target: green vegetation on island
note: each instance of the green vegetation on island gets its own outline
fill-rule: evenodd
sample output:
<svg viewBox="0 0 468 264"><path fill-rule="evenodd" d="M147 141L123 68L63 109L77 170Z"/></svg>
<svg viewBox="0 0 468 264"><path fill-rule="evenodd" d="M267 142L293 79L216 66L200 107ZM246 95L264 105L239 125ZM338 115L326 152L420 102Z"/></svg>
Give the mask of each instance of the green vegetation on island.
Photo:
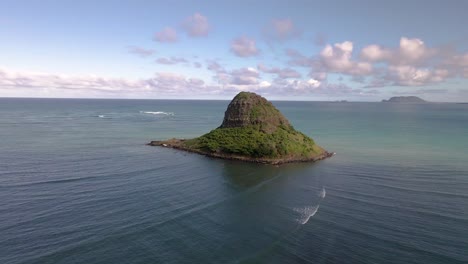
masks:
<svg viewBox="0 0 468 264"><path fill-rule="evenodd" d="M163 141L152 141L149 145L170 147L198 153L214 157L277 164L289 162L312 161L323 159L332 155L316 144L311 138L296 130L272 103L257 94L248 92L240 92L231 102L226 111L222 125L208 133L194 139L184 140L174 139Z"/></svg>

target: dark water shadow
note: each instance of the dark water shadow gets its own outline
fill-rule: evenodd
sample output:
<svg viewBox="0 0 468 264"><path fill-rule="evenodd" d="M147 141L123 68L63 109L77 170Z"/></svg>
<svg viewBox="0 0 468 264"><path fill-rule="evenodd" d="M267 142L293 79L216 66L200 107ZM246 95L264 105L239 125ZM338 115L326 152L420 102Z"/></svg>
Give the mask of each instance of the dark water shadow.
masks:
<svg viewBox="0 0 468 264"><path fill-rule="evenodd" d="M229 183L238 188L250 188L271 180L294 175L308 173L317 164L311 163L296 163L279 165L279 166L263 164L249 163L238 161L233 161L223 160L223 175Z"/></svg>

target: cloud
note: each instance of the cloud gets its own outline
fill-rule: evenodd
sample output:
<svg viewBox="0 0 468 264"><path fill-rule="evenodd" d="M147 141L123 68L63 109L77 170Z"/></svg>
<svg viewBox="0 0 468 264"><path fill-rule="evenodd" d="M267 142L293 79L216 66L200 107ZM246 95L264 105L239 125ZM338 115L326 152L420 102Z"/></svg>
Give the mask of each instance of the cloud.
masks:
<svg viewBox="0 0 468 264"><path fill-rule="evenodd" d="M314 65L317 71L324 72L329 72L346 74L351 75L368 75L372 73L373 69L372 64L365 62L353 61L352 58L353 47L353 43L349 41L346 41L342 43L337 43L332 46L327 44L320 54L320 60L318 65Z"/></svg>
<svg viewBox="0 0 468 264"><path fill-rule="evenodd" d="M316 56L307 56L296 50L290 49L285 50L289 65L310 68L309 76L316 80L323 81L330 74L338 74L351 76L351 80L357 83L361 83L365 88L373 88L391 86L424 86L443 82L450 78L460 77L468 79L468 54L459 54L455 51L442 48L428 47L421 39L402 37L397 47L390 48L375 44L371 44L364 47L357 56L353 56L354 46L351 41L346 41L332 45L328 44Z"/></svg>
<svg viewBox="0 0 468 264"><path fill-rule="evenodd" d="M383 62L387 63L391 65L412 65L414 66L423 64L438 54L436 49L428 48L422 40L416 38L410 39L411 38L402 37L400 40L399 47L393 49L380 46L375 44L369 45L363 48L361 52L361 58L366 61L371 62Z"/></svg>
<svg viewBox="0 0 468 264"><path fill-rule="evenodd" d="M291 96L315 95L316 96L338 97L354 95L355 96L370 96L374 95L379 92L375 90L370 90L354 89L347 85L341 83L337 84L333 83L323 82L313 79L305 80L277 79L269 88L268 86L268 91L274 92L280 94Z"/></svg>
<svg viewBox="0 0 468 264"><path fill-rule="evenodd" d="M157 73L152 77L144 79L132 80L128 80L120 78L105 78L94 76L70 76L44 73L26 72L16 72L0 69L0 92L13 95L18 94L40 95L47 91L51 94L55 95L62 94L71 94L76 96L85 97L93 96L100 97L140 97L167 95L179 95L188 93L193 95L211 93L212 87L207 86L203 80L198 78L190 78L179 74L163 72Z"/></svg>
<svg viewBox="0 0 468 264"><path fill-rule="evenodd" d="M254 56L259 54L259 50L257 49L255 40L249 38L245 36L243 36L233 40L231 44L231 49L230 49L236 56L243 57L247 57Z"/></svg>
<svg viewBox="0 0 468 264"><path fill-rule="evenodd" d="M399 58L398 64L412 64L417 63L434 55L435 55L435 50L427 48L422 40L418 39L410 39L403 37L400 39Z"/></svg>
<svg viewBox="0 0 468 264"><path fill-rule="evenodd" d="M166 27L161 31L156 33L154 39L155 41L159 42L170 43L177 42L178 40L178 36L176 30L170 27Z"/></svg>
<svg viewBox="0 0 468 264"><path fill-rule="evenodd" d="M332 84L312 79L307 80L277 79L272 82L260 79L259 73L256 69L248 67L236 69L224 73L219 69L218 73L226 78L218 84L208 84L200 78L189 77L179 74L167 72L158 72L152 77L143 79L129 80L118 78L105 78L94 76L70 76L44 73L24 72L15 72L0 68L0 93L4 95L43 96L71 95L77 97L119 97L152 98L171 97L184 95L188 96L211 95L224 95L231 96L235 93L242 90L279 95L291 96L298 95L324 95L328 96L359 95L369 95L376 92L350 88L343 84Z"/></svg>
<svg viewBox="0 0 468 264"><path fill-rule="evenodd" d="M393 94L398 95L414 95L433 94L444 94L450 92L446 89L417 89L419 90L401 91L394 91Z"/></svg>
<svg viewBox="0 0 468 264"><path fill-rule="evenodd" d="M263 81L259 83L259 87L264 88L270 87L272 84L270 82L266 81Z"/></svg>
<svg viewBox="0 0 468 264"><path fill-rule="evenodd" d="M219 84L224 84L222 85L228 84L230 83L231 77L228 73L224 66L223 66L215 60L207 60L206 64L206 68L210 71L214 73L213 79Z"/></svg>
<svg viewBox="0 0 468 264"><path fill-rule="evenodd" d="M442 63L442 67L446 67L445 68L450 70L454 75L458 75L464 77L464 78L468 78L468 53L464 53L466 54L460 54L450 55L446 58L444 59Z"/></svg>
<svg viewBox="0 0 468 264"><path fill-rule="evenodd" d="M216 61L210 60L212 61L207 61L207 69L214 73L213 79L220 84L225 85L235 85L239 86L252 85L256 85L260 83L260 78L259 80L260 75L257 69L251 67L247 67L235 69L228 71L221 65Z"/></svg>
<svg viewBox="0 0 468 264"><path fill-rule="evenodd" d="M182 24L182 27L185 32L191 37L203 37L207 36L211 28L211 27L208 21L207 17L199 13L195 13L187 18L185 20Z"/></svg>
<svg viewBox="0 0 468 264"><path fill-rule="evenodd" d="M156 73L156 76L153 78L142 80L145 86L150 88L154 92L165 94L173 94L178 95L183 94L189 92L200 92L205 90L204 81L200 79L196 78L188 78L182 75L173 73L164 72Z"/></svg>
<svg viewBox="0 0 468 264"><path fill-rule="evenodd" d="M264 64L259 64L257 67L260 71L265 73L276 74L278 78L300 78L302 77L300 73L293 69L289 68L276 68L278 67L269 68L263 65Z"/></svg>
<svg viewBox="0 0 468 264"><path fill-rule="evenodd" d="M42 89L40 88L67 90L79 90L98 91L108 93L124 91L143 91L146 89L137 81L131 81L119 78L105 78L94 76L72 76L53 74L30 72L16 72L0 69L0 88L5 89L17 88L24 89Z"/></svg>
<svg viewBox="0 0 468 264"><path fill-rule="evenodd" d="M137 55L141 57L148 57L154 54L155 52L155 50L151 49L147 49L136 46L128 46L127 49L129 53Z"/></svg>
<svg viewBox="0 0 468 264"><path fill-rule="evenodd" d="M317 79L315 80L321 81L326 80L328 75L326 72L318 72L313 71L309 72L309 77L313 78L311 79Z"/></svg>
<svg viewBox="0 0 468 264"><path fill-rule="evenodd" d="M402 66L390 66L388 69L388 79L394 82L393 85L404 86L421 86L433 83L441 82L446 79L449 75L448 70L440 69L433 70L413 67L413 66L404 65Z"/></svg>
<svg viewBox="0 0 468 264"><path fill-rule="evenodd" d="M208 60L207 63L207 69L213 72L218 73L225 73L226 71L226 69L220 64L217 61L213 60Z"/></svg>
<svg viewBox="0 0 468 264"><path fill-rule="evenodd" d="M374 67L370 63L358 61L352 59L353 43L349 41L345 41L345 42L332 45L326 45L317 56L308 57L296 50L292 49L286 49L285 52L289 59L288 64L291 65L311 68L310 76L321 80L325 79L328 73L336 73L356 76L359 75L368 75L372 73Z"/></svg>
<svg viewBox="0 0 468 264"><path fill-rule="evenodd" d="M468 67L468 53L465 54L456 56L453 57L454 63L456 65L460 67L464 67L464 68Z"/></svg>
<svg viewBox="0 0 468 264"><path fill-rule="evenodd" d="M274 19L268 24L264 30L264 33L268 40L269 39L280 41L283 41L288 40L299 37L301 34L300 30L297 29L291 19Z"/></svg>
<svg viewBox="0 0 468 264"><path fill-rule="evenodd" d="M375 72L371 82L364 87L403 86L424 86L442 82L450 78L458 76L468 78L468 55L456 54L456 51L448 51L441 48L433 48L427 47L421 39L401 37L398 47L390 48L374 44L364 47L361 52L360 57L363 60L372 63L379 63L379 72Z"/></svg>
<svg viewBox="0 0 468 264"><path fill-rule="evenodd" d="M304 55L300 52L294 49L289 48L284 50L287 57L289 57L289 59L288 64L292 66L310 67L314 67L318 65L318 60L314 58L310 58Z"/></svg>
<svg viewBox="0 0 468 264"><path fill-rule="evenodd" d="M392 51L384 48L378 45L373 44L368 46L364 47L361 52L361 58L366 61L373 62L377 62L390 60L392 57Z"/></svg>
<svg viewBox="0 0 468 264"><path fill-rule="evenodd" d="M168 58L163 57L156 59L156 63L160 64L171 65L182 63L188 63L188 60L184 59L186 58L176 57L172 57Z"/></svg>
<svg viewBox="0 0 468 264"><path fill-rule="evenodd" d="M199 87L204 85L206 83L202 80L197 78L189 78L188 80L188 84L190 84L192 86L197 86Z"/></svg>
<svg viewBox="0 0 468 264"><path fill-rule="evenodd" d="M248 67L250 68L242 68L233 70L230 74L231 80L230 79L230 84L239 85L255 85L259 83L259 73L256 69L252 68Z"/></svg>
<svg viewBox="0 0 468 264"><path fill-rule="evenodd" d="M307 82L311 87L316 88L320 86L321 84L321 82L312 78L307 81Z"/></svg>
<svg viewBox="0 0 468 264"><path fill-rule="evenodd" d="M0 87L2 94L11 94L13 90L21 90L27 95L31 90L70 91L78 91L103 94L170 94L178 91L182 94L227 93L240 90L267 91L268 93L285 94L289 92L295 94L312 93L316 94L339 95L349 94L366 96L379 91L375 88L396 86L419 87L423 90L432 88L428 87L456 78L468 78L468 53L457 52L454 48L440 47L428 47L421 39L402 37L393 48L371 43L356 51L351 41L325 45L318 54L307 55L295 49L284 49L288 65L280 67L272 67L259 64L256 68L248 67L232 69L220 60L203 60L203 67L212 73L212 79L205 80L178 75L158 73L150 78L135 80L130 80L119 78L105 78L93 76L69 76L54 74L15 72L0 69ZM244 36L233 40L230 50L236 55L242 57L254 56L260 53L256 46L255 40ZM181 57L160 57L155 61L161 64L170 65L183 63L201 69L202 64L198 62L191 62ZM128 52L144 57L152 56L156 51L135 46L127 46ZM352 87L340 83L334 84L329 82L340 76L346 80L350 80ZM308 71L308 76L302 76L302 70ZM300 72L297 67L303 67Z"/></svg>

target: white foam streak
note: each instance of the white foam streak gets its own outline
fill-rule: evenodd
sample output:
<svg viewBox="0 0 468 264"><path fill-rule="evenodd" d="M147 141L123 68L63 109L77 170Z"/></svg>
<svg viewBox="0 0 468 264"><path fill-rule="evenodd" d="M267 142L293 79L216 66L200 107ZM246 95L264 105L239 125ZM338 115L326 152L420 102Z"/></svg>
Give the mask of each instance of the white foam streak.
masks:
<svg viewBox="0 0 468 264"><path fill-rule="evenodd" d="M145 114L160 115L171 115L171 116L175 114L172 112L155 111L140 111L140 113Z"/></svg>
<svg viewBox="0 0 468 264"><path fill-rule="evenodd" d="M317 205L311 206L306 206L302 208L298 208L292 209L296 212L300 214L300 217L297 219L299 223L303 225L307 223L311 217L313 217L317 212L319 208L320 202L325 198L326 194L326 190L323 186L321 190L318 194L318 195L321 199L318 203Z"/></svg>
<svg viewBox="0 0 468 264"><path fill-rule="evenodd" d="M326 191L325 188L322 188L321 192L319 193L319 197L323 199L324 199L326 195Z"/></svg>
<svg viewBox="0 0 468 264"><path fill-rule="evenodd" d="M317 206L310 206L302 208L297 208L293 210L295 211L301 215L299 219L298 218L299 223L303 225L307 223L311 217L315 215L317 212L319 208L319 205L315 205Z"/></svg>

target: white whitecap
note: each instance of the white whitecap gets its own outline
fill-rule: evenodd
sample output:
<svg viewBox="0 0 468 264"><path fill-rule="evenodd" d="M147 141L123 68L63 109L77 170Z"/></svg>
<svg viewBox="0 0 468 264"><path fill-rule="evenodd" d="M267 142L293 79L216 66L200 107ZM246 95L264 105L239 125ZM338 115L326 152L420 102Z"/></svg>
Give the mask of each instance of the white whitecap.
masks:
<svg viewBox="0 0 468 264"><path fill-rule="evenodd" d="M98 115L99 118L105 118L105 115Z"/></svg>
<svg viewBox="0 0 468 264"><path fill-rule="evenodd" d="M326 191L324 187L322 187L322 189L319 194L319 197L323 199L324 199L326 195Z"/></svg>
<svg viewBox="0 0 468 264"><path fill-rule="evenodd" d="M308 206L301 208L296 208L293 210L300 214L300 217L298 218L298 222L303 225L307 223L311 217L313 217L317 212L319 208L319 205L315 205L317 206Z"/></svg>
<svg viewBox="0 0 468 264"><path fill-rule="evenodd" d="M140 113L145 114L160 115L171 115L171 116L175 114L172 112L155 111L140 111Z"/></svg>

